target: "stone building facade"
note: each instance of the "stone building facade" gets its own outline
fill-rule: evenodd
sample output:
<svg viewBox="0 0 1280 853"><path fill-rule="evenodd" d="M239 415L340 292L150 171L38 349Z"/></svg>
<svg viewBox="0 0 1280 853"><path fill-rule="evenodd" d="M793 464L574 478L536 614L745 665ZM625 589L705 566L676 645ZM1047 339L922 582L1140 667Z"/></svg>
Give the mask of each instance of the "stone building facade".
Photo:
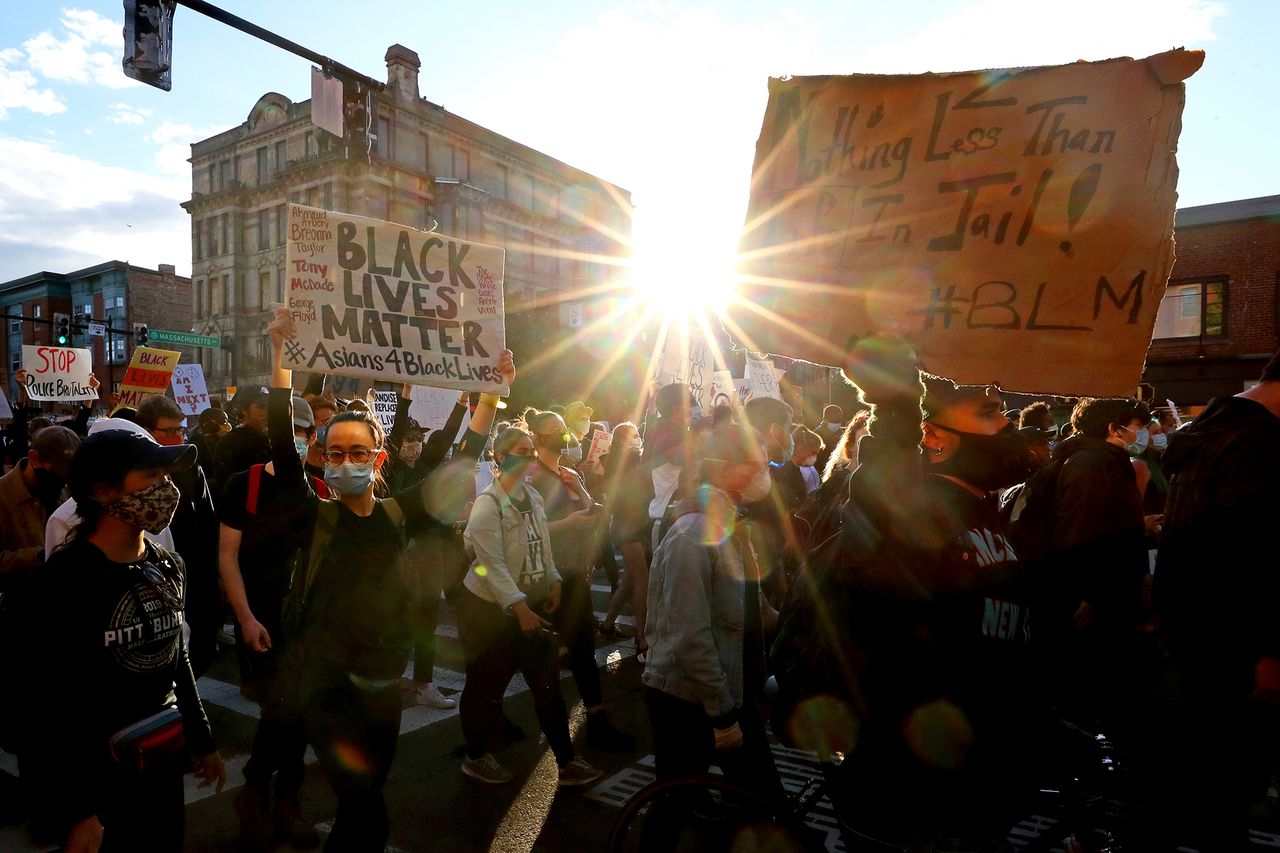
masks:
<svg viewBox="0 0 1280 853"><path fill-rule="evenodd" d="M262 95L243 124L192 145L192 198L182 205L191 214L194 331L224 339L224 350L199 352L212 394L227 385L265 383L269 378L270 345L265 333L272 306L283 303L285 292L285 216L289 201L427 228L434 224L443 233L507 248L505 288L509 331L519 338L520 316L544 318L549 310L567 326L582 313L557 306L608 288L628 250L631 216L629 192L449 112L418 95L418 54L397 44L386 51L387 85L374 95L370 127L375 137L369 159L350 154L341 139L313 125L310 100L295 103L275 92Z"/></svg>

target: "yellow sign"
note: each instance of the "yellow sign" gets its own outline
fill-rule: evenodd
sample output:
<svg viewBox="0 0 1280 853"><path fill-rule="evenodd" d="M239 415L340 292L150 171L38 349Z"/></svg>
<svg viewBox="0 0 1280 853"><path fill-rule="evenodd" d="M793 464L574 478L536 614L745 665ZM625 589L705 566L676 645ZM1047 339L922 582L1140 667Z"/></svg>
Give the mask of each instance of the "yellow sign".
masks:
<svg viewBox="0 0 1280 853"><path fill-rule="evenodd" d="M164 394L170 384L172 375L181 357L181 352L143 347L136 347L119 389L119 402L116 408L127 407L136 408L143 397L152 394Z"/></svg>
<svg viewBox="0 0 1280 853"><path fill-rule="evenodd" d="M880 331L904 336L917 347L926 370L966 383L995 383L1014 391L1104 395L1130 394L1137 383L1174 256L1172 236L1177 170L1175 158L1186 79L1202 65L1203 52L1177 50L1140 60L1124 59L1052 67L904 76L858 75L770 79L769 100L757 148L748 216L741 244L742 283L729 327L748 348L840 365L851 339Z"/></svg>

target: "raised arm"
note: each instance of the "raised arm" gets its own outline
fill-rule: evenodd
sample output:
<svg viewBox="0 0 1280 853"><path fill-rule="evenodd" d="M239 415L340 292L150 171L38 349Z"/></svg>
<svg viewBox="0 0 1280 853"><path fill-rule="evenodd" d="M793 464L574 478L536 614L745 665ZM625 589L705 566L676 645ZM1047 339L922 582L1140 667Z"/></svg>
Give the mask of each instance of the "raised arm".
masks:
<svg viewBox="0 0 1280 853"><path fill-rule="evenodd" d="M292 411L292 371L283 366L283 341L294 336L294 326L287 309L281 308L276 310L276 316L268 328L272 343L273 357L272 386L269 393L268 408L268 432L275 475L281 488L297 488L307 484L302 460L299 456L293 442L294 434Z"/></svg>
<svg viewBox="0 0 1280 853"><path fill-rule="evenodd" d="M460 452L479 459L496 416L499 398L492 394L482 394L470 422L467 433L461 441ZM499 357L498 369L507 381L508 386L515 383L516 375L513 354L510 350L503 350Z"/></svg>

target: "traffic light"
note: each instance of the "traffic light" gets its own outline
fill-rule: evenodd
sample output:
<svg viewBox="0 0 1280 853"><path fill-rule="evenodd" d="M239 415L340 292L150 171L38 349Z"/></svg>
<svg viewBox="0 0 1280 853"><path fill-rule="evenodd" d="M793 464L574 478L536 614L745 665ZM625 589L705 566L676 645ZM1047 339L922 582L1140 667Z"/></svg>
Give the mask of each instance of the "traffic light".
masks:
<svg viewBox="0 0 1280 853"><path fill-rule="evenodd" d="M343 116L344 142L348 148L349 157L367 161L369 156L371 123L370 94L363 84L355 81L343 81Z"/></svg>
<svg viewBox="0 0 1280 853"><path fill-rule="evenodd" d="M171 90L173 20L176 9L176 0L124 0L124 47L122 65L125 76L167 91Z"/></svg>
<svg viewBox="0 0 1280 853"><path fill-rule="evenodd" d="M146 346L148 341L148 326L143 323L133 323L135 342L135 346Z"/></svg>
<svg viewBox="0 0 1280 853"><path fill-rule="evenodd" d="M69 346L71 339L70 316L66 313L55 313L53 317L55 336L55 343L59 346Z"/></svg>

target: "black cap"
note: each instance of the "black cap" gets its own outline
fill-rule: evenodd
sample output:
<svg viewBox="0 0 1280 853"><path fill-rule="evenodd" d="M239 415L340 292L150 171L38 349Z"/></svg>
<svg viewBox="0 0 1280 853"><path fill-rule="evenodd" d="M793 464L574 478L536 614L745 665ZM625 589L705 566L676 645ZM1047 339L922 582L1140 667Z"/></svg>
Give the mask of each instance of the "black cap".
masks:
<svg viewBox="0 0 1280 853"><path fill-rule="evenodd" d="M72 459L68 479L69 490L77 502L89 498L95 485L102 483L118 484L130 470L164 468L179 470L189 468L197 460L198 450L192 445L162 446L150 436L121 429L99 431L81 441Z"/></svg>
<svg viewBox="0 0 1280 853"><path fill-rule="evenodd" d="M242 410L253 404L267 405L269 397L268 389L260 386L239 387L231 402L232 407L238 410Z"/></svg>

